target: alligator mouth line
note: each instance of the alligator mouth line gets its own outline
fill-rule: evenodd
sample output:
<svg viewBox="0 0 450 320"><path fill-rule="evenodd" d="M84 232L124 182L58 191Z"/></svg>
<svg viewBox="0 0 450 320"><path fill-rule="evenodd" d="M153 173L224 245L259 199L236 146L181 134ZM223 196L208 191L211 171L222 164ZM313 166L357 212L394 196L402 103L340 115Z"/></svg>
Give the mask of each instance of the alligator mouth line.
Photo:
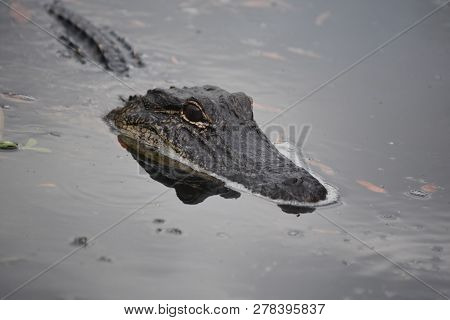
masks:
<svg viewBox="0 0 450 320"><path fill-rule="evenodd" d="M291 201L275 200L261 194L253 192L241 184L231 181L224 177L199 167L187 159L180 156L172 150L161 150L157 146L140 141L128 135L119 134L118 139L121 146L128 151L144 170L148 172L153 179L162 183L168 187L174 188L179 199L186 204L197 204L203 201L208 197L214 195L219 195L226 199L235 199L240 197L240 193L252 195L269 202L274 203L284 212L290 214L300 214L311 213L317 208L334 205L339 203L339 199L337 189L322 181L320 177L312 173L327 189L328 193L326 199L314 203Z"/></svg>
<svg viewBox="0 0 450 320"><path fill-rule="evenodd" d="M118 128L115 128L116 131L122 135L135 140L137 146L146 149L154 150L159 152L166 156L180 155L180 159L181 157L182 151L177 148L171 141L162 135L158 133L155 129L150 126L146 128L145 133L142 134L141 128L137 125L129 125L126 130Z"/></svg>

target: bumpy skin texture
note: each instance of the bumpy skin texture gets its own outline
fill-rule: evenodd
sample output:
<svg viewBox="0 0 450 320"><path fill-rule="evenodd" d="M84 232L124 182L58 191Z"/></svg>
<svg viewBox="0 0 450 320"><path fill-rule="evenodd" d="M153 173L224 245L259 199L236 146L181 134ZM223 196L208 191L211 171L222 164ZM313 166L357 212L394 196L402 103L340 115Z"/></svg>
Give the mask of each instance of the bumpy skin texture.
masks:
<svg viewBox="0 0 450 320"><path fill-rule="evenodd" d="M87 54L80 48L84 46L89 52L93 54L92 58L102 64L108 69L120 75L126 75L129 70L129 65L139 66L143 66L143 63L138 55L127 41L112 30L106 27L100 28L91 23L89 20L69 9L61 2L56 0L51 4L47 6L48 12L59 20L69 34L63 37L64 42L69 42L70 46L77 51L76 53L84 57ZM71 42L83 42L81 46L77 44L72 45Z"/></svg>
<svg viewBox="0 0 450 320"><path fill-rule="evenodd" d="M314 203L326 198L327 190L319 181L304 169L299 167L280 153L259 128L253 117L251 98L243 93L230 93L215 86L203 86L203 87L159 89L149 90L145 96L130 96L124 106L113 110L105 117L120 133L154 147L169 146L179 155L202 169L242 185L254 193L276 200Z"/></svg>

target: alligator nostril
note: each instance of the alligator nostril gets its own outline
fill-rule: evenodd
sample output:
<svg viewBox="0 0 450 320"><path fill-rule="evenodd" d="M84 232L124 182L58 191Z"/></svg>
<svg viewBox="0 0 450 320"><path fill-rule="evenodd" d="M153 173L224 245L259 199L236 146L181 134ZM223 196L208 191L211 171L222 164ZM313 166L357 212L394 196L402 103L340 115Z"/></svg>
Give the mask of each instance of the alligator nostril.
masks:
<svg viewBox="0 0 450 320"><path fill-rule="evenodd" d="M294 185L298 183L298 179L296 178L289 178L285 180L284 179L283 184L288 185Z"/></svg>

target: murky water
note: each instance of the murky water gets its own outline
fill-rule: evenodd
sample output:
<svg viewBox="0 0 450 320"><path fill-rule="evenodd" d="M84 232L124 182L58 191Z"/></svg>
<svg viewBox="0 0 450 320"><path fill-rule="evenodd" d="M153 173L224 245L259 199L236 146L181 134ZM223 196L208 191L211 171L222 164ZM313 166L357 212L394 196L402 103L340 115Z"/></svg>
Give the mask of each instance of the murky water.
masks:
<svg viewBox="0 0 450 320"><path fill-rule="evenodd" d="M236 201L214 196L197 205L184 205L172 190L150 178L121 146L100 117L120 103L117 97L157 87L214 84L231 91L244 91L255 99L255 118L261 126L306 93L439 5L439 1L252 1L91 1L73 0L70 6L97 24L107 24L126 37L144 56L147 68L132 70L130 78L122 79L129 87L93 66L67 57L67 51L54 39L0 3L0 89L34 97L36 101L23 101L4 95L0 97L0 133L3 139L17 141L23 146L19 152L0 152L0 296L4 296L74 249L73 242L77 237L93 237L133 212L139 211L9 298L73 299L110 298L287 298L292 299L323 298L414 298L435 299L450 294L450 197L450 149L448 143L450 132L449 8L443 10L341 78L272 122L287 130L294 125L297 137L305 124L311 126L302 150L311 168L340 191L342 204L299 216L283 213L276 205L245 193ZM40 25L52 32L55 21L43 11L44 1L9 1ZM159 195L150 205L139 208Z"/></svg>

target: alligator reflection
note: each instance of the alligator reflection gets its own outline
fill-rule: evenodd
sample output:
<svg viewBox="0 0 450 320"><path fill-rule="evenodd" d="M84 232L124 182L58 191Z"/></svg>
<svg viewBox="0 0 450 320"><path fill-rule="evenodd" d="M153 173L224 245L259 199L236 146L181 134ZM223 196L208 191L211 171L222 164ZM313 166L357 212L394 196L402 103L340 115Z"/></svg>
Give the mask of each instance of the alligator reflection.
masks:
<svg viewBox="0 0 450 320"><path fill-rule="evenodd" d="M186 165L168 157L160 153L156 150L141 143L136 140L124 135L118 135L118 140L121 146L127 150L145 171L149 174L151 178L170 188L174 188L177 196L183 203L192 205L202 203L207 197L218 195L226 199L235 199L240 197L240 193L226 187L224 182L207 174L196 171ZM284 213L296 214L313 212L315 208L286 205L278 205Z"/></svg>

